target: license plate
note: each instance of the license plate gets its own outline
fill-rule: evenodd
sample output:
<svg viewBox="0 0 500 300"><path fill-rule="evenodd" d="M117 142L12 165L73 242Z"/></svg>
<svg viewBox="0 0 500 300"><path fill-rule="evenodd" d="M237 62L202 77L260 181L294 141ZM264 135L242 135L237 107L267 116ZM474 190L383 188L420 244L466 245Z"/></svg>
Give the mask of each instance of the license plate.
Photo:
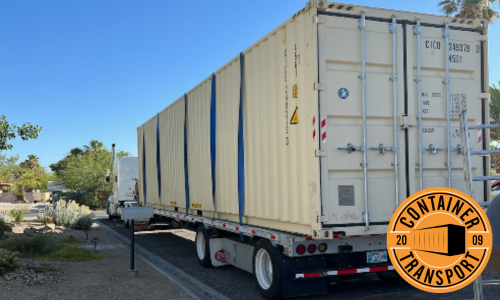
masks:
<svg viewBox="0 0 500 300"><path fill-rule="evenodd" d="M376 263L387 262L388 260L387 255L387 251L374 251L370 252L367 252L367 263Z"/></svg>

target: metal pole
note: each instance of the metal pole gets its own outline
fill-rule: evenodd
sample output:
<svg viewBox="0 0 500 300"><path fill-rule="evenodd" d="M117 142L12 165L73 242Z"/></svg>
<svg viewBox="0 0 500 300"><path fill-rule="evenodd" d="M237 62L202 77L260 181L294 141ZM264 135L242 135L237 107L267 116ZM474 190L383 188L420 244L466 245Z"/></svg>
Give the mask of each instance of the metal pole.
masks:
<svg viewBox="0 0 500 300"><path fill-rule="evenodd" d="M364 182L365 204L365 231L370 229L369 219L368 186L368 180L367 169L368 165L367 158L367 126L366 95L366 48L365 39L366 17L366 12L362 10L360 22L359 27L362 31L362 77L361 75L363 90L363 144L362 148L363 152L363 163L362 165L364 169Z"/></svg>
<svg viewBox="0 0 500 300"><path fill-rule="evenodd" d="M113 142L112 147L112 162L114 165L114 163L116 156L115 145Z"/></svg>
<svg viewBox="0 0 500 300"><path fill-rule="evenodd" d="M446 41L445 45L446 53L446 91L447 97L446 101L447 117L447 141L448 145L447 148L448 160L447 164L448 170L448 184L451 189L452 187L452 173L451 150L451 130L450 125L451 127L450 117L451 119L450 112L450 75L449 46L448 48L449 42L449 24L446 22L445 27L444 36Z"/></svg>
<svg viewBox="0 0 500 300"><path fill-rule="evenodd" d="M399 167L398 144L398 109L397 86L397 37L396 30L397 24L395 15L393 15L392 25L393 41L393 78L394 100L394 146L395 155L394 159L395 179L396 188L395 186L396 202L396 209L399 205Z"/></svg>
<svg viewBox="0 0 500 300"><path fill-rule="evenodd" d="M130 276L135 278L136 276L137 278L137 272L135 269L135 251L134 253L135 247L135 241L134 236L135 238L135 232L134 219L129 220L129 222L131 229L131 242L130 251L131 249L130 255L131 253L130 260Z"/></svg>
<svg viewBox="0 0 500 300"><path fill-rule="evenodd" d="M419 132L419 166L420 186L420 190L423 190L423 141L422 110L422 91L421 68L421 26L420 19L417 19L416 31L417 39L417 60L418 68L417 72L418 94L418 112L419 126L418 124Z"/></svg>

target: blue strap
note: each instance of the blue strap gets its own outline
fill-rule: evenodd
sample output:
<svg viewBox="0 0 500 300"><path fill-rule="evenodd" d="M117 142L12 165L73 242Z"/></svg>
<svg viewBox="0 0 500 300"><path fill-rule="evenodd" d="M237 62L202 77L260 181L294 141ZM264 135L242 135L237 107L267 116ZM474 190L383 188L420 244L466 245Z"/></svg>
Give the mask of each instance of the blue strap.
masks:
<svg viewBox="0 0 500 300"><path fill-rule="evenodd" d="M210 122L210 140L211 162L212 188L213 200L213 211L214 217L216 210L216 200L215 196L216 190L216 95L215 74L212 74L211 87L211 99Z"/></svg>
<svg viewBox="0 0 500 300"><path fill-rule="evenodd" d="M160 150L160 133L159 118L159 114L157 114L157 134L156 138L157 150L157 168L158 176L157 174L158 182L158 195L160 204L161 206L161 169Z"/></svg>
<svg viewBox="0 0 500 300"><path fill-rule="evenodd" d="M189 186L188 165L188 151L187 130L188 113L187 98L187 94L185 94L185 112L184 133L184 164L185 180L185 184L186 206L186 214L189 214L190 201L189 192Z"/></svg>
<svg viewBox="0 0 500 300"><path fill-rule="evenodd" d="M244 57L242 53L240 53L240 93L239 114L238 137L238 191L239 213L239 218L240 226L242 226L242 220L244 213L245 187L245 178L244 147L243 121L243 72L243 61ZM243 235L244 234L240 233L241 240L243 241Z"/></svg>
<svg viewBox="0 0 500 300"><path fill-rule="evenodd" d="M145 140L145 136L144 127L143 130L143 158L143 192L144 202L144 206L146 206L147 200L146 202L147 196L147 190L146 171L146 153Z"/></svg>

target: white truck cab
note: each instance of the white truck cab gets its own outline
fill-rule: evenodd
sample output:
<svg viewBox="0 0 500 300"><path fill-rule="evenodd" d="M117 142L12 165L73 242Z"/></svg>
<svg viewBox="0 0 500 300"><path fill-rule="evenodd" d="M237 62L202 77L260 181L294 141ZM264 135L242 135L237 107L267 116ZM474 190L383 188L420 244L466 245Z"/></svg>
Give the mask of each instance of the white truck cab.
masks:
<svg viewBox="0 0 500 300"><path fill-rule="evenodd" d="M138 176L138 157L118 157L115 161L113 167L113 195L108 198L108 208L107 212L110 219L121 216L121 210L125 207L133 207L137 205L135 186Z"/></svg>

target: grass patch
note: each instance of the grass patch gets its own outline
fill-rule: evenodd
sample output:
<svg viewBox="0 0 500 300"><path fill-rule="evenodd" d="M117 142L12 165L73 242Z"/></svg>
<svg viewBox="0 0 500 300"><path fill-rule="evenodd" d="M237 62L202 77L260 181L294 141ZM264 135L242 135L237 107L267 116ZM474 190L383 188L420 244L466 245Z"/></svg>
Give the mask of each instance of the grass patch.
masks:
<svg viewBox="0 0 500 300"><path fill-rule="evenodd" d="M44 258L48 260L71 262L77 262L97 260L103 259L105 256L101 254L95 253L83 248L76 246L67 246L62 248Z"/></svg>
<svg viewBox="0 0 500 300"><path fill-rule="evenodd" d="M69 237L64 238L59 241L62 243L69 244L76 243L80 243L80 241L74 237L73 236L69 236Z"/></svg>
<svg viewBox="0 0 500 300"><path fill-rule="evenodd" d="M14 252L19 252L23 257L34 258L41 258L62 248L64 246L61 244L56 242L51 238L42 235L38 235L30 237L23 235L12 235L11 237L5 240L0 243L0 247L7 249Z"/></svg>

